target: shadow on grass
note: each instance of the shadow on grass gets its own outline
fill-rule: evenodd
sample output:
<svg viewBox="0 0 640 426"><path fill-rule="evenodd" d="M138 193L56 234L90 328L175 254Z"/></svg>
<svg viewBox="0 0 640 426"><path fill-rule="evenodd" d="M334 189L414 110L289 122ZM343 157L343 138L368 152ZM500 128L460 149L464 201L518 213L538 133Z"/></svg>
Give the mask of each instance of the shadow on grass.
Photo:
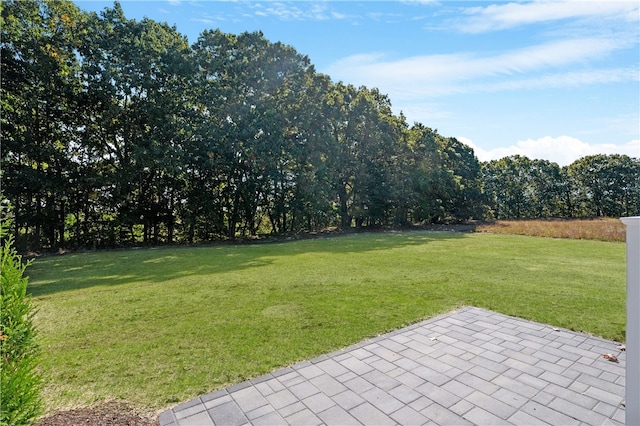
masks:
<svg viewBox="0 0 640 426"><path fill-rule="evenodd" d="M26 272L30 280L28 290L35 298L66 291L83 289L98 286L113 286L138 282L162 282L179 278L200 275L204 276L267 266L280 258L314 253L347 254L359 254L376 251L423 245L436 240L464 238L465 234L460 232L416 231L366 233L334 236L292 241L233 245L223 244L210 246L141 248L58 255L36 259Z"/></svg>

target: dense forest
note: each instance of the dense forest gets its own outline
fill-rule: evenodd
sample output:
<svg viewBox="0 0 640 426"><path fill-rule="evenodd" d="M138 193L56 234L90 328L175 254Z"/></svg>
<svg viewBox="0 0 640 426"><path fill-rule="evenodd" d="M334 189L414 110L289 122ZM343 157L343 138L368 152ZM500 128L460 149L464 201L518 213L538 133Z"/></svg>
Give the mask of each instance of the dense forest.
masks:
<svg viewBox="0 0 640 426"><path fill-rule="evenodd" d="M139 21L127 19L118 3L98 14L84 12L68 0L4 0L1 6L2 198L9 209L16 240L22 250L111 247L144 244L191 243L271 234L280 235L339 227L382 227L483 219L616 216L640 214L640 159L621 155L587 156L564 168L548 161L516 156L481 164L470 147L420 123L409 124L403 115L393 115L389 98L376 89L343 84L317 72L307 57L284 44L269 41L260 33L227 34L217 30L204 31L192 46L174 27L147 19Z"/></svg>

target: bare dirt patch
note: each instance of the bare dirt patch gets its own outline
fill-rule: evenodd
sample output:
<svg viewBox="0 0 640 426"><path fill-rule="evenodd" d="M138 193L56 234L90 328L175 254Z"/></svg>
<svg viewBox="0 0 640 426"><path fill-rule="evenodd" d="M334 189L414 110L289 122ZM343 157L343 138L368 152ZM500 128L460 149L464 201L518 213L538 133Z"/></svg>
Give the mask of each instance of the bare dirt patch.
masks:
<svg viewBox="0 0 640 426"><path fill-rule="evenodd" d="M112 401L95 406L79 408L67 411L61 411L41 419L37 426L159 426L156 415L140 414L131 406L123 402Z"/></svg>

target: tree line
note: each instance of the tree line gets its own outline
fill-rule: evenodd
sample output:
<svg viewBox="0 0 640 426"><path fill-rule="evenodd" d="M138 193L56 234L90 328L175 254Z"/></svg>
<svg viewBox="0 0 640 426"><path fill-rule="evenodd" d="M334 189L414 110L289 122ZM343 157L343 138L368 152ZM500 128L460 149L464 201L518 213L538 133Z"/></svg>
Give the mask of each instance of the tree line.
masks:
<svg viewBox="0 0 640 426"><path fill-rule="evenodd" d="M316 71L308 58L283 43L272 43L259 32L234 35L215 30L204 31L192 46L174 27L148 19L129 20L118 3L100 13L88 13L66 0L10 0L2 3L2 86L2 196L11 204L13 232L20 249L188 243L320 230L329 227L381 227L487 218L615 216L640 213L640 160L620 155L586 157L563 169L551 162L516 156L481 164L470 147L420 123L408 124L405 116L392 114L390 98L377 89L344 84Z"/></svg>
<svg viewBox="0 0 640 426"><path fill-rule="evenodd" d="M532 160L522 156L513 156L484 163L482 169L483 190L490 217L500 219L561 218L617 217L638 215L640 211L640 159L618 154L610 155L599 155L584 156L566 167L560 167L555 163L544 160Z"/></svg>

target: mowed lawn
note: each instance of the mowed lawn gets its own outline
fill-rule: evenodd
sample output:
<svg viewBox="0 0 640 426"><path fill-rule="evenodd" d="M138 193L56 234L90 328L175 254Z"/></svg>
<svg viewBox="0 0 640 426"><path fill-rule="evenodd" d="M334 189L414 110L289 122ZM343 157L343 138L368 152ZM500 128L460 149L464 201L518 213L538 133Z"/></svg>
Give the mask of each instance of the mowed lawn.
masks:
<svg viewBox="0 0 640 426"><path fill-rule="evenodd" d="M26 270L37 309L36 322L40 332L47 411L121 398L147 410L157 410L222 387L306 359L462 306L471 305L616 340L624 340L625 314L625 243L553 239L521 236L420 231L353 235L278 243L161 248L96 252L39 258Z"/></svg>

